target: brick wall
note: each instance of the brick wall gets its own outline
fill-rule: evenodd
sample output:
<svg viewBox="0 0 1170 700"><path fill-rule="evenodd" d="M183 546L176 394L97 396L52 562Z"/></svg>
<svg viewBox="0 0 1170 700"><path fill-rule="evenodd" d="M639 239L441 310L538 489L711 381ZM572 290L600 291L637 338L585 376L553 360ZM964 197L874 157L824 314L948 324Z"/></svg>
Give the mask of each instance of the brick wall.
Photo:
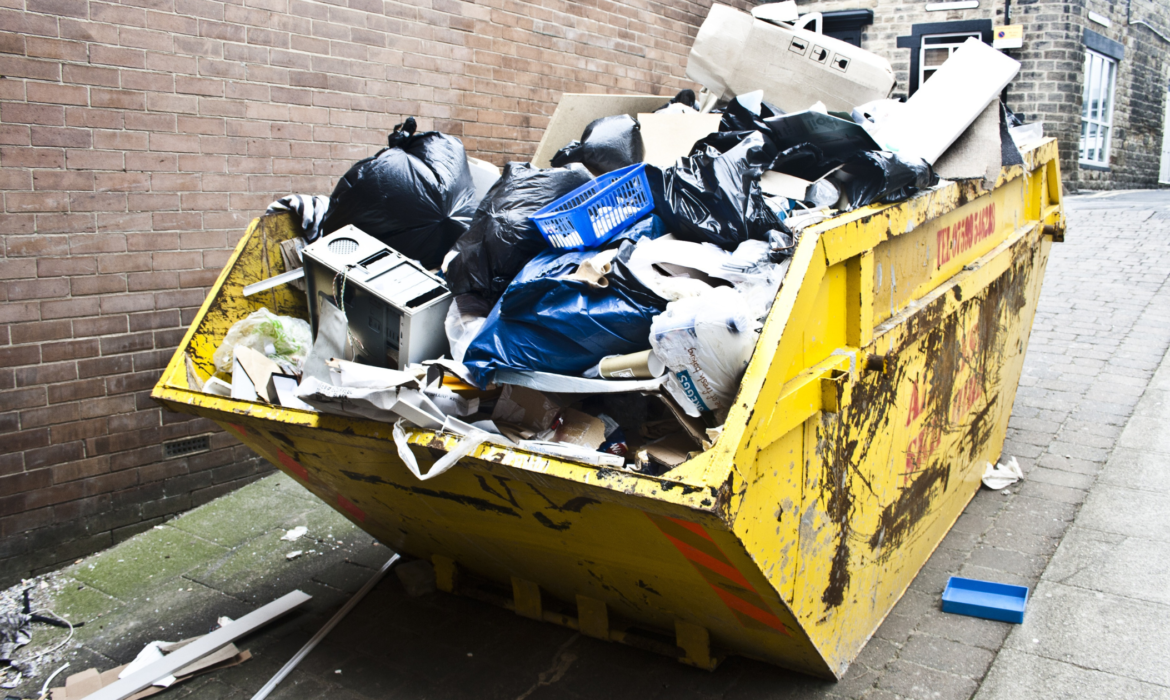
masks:
<svg viewBox="0 0 1170 700"><path fill-rule="evenodd" d="M416 115L421 126L460 136L471 154L499 163L529 157L562 91L672 93L684 86L685 55L710 2L573 1L345 0L124 0L0 0L0 296L0 584L101 548L255 478L271 468L206 421L163 412L147 395L248 221L276 197L289 193L327 193L352 162L376 152L395 123ZM164 461L162 443L167 440L211 433L211 452Z"/></svg>

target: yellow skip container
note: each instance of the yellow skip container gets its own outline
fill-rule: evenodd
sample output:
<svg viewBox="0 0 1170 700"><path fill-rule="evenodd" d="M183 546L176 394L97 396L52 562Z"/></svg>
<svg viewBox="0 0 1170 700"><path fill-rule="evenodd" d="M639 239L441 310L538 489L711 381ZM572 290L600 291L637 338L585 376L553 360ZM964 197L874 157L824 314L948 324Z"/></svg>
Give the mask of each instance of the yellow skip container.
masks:
<svg viewBox="0 0 1170 700"><path fill-rule="evenodd" d="M212 419L359 526L398 552L433 561L440 589L505 604L518 614L577 628L584 634L675 655L683 662L712 670L725 654L739 654L825 678L841 677L978 489L985 464L999 457L1020 374L1051 243L1064 234L1057 143L1049 139L1023 153L1024 164L1004 168L992 191L973 182L948 184L899 204L866 207L805 230L721 435L713 447L660 477L594 467L486 444L442 475L422 483L399 460L389 425L201 394L188 386L186 356L204 379L213 372L212 355L231 325L262 306L278 314L307 317L303 294L284 286L245 299L242 286L284 271L278 243L297 234L288 215L270 215L252 222L152 394L167 408ZM459 438L416 429L409 437L423 469L457 444Z"/></svg>

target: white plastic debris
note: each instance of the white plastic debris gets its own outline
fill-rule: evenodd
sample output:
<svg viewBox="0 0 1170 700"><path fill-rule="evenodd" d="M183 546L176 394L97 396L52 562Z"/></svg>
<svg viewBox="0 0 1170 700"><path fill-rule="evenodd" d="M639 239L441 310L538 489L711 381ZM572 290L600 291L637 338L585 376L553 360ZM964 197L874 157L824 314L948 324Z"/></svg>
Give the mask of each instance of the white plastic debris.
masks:
<svg viewBox="0 0 1170 700"><path fill-rule="evenodd" d="M283 541L295 541L307 534L307 528L304 526L298 526L287 531L281 539Z"/></svg>
<svg viewBox="0 0 1170 700"><path fill-rule="evenodd" d="M295 550L290 552L285 555L287 560L292 560L297 558L303 554L303 550Z"/></svg>
<svg viewBox="0 0 1170 700"><path fill-rule="evenodd" d="M993 465L988 462L981 480L985 486L993 490L1000 490L1017 482L1024 476L1019 465L1017 459L1013 456L1006 463Z"/></svg>

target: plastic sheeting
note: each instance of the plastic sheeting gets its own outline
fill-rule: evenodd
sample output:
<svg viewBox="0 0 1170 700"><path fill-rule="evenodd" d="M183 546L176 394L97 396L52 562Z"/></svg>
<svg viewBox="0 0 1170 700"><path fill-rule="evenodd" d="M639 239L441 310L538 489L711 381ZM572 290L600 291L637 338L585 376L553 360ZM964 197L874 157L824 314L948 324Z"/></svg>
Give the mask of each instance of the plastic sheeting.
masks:
<svg viewBox="0 0 1170 700"><path fill-rule="evenodd" d="M428 268L436 268L457 239L467 230L475 211L476 197L474 183L460 139L434 131L416 133L415 119L409 118L389 136L389 145L374 156L357 162L339 181L330 198L331 206L320 226L321 234L325 235L351 224Z"/></svg>
<svg viewBox="0 0 1170 700"><path fill-rule="evenodd" d="M604 288L572 276L583 263L600 254L596 251L559 252L550 250L532 260L508 288L467 350L463 361L474 381L481 386L488 384L494 371L501 368L579 375L605 357L647 350L652 318L666 309L666 301L652 292L625 266L635 246L624 240L610 266Z"/></svg>

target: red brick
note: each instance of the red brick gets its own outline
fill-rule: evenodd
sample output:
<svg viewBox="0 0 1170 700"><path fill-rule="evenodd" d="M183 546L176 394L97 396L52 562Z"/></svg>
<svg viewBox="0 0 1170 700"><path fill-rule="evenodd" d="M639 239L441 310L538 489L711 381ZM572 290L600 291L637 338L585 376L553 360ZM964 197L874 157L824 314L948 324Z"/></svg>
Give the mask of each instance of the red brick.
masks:
<svg viewBox="0 0 1170 700"><path fill-rule="evenodd" d="M41 360L41 348L38 346L24 346L20 347L10 347L0 348L0 367L15 367L23 365L38 364Z"/></svg>
<svg viewBox="0 0 1170 700"><path fill-rule="evenodd" d="M79 404L75 403L21 411L19 415L21 424L25 429L29 429L76 421L80 418Z"/></svg>
<svg viewBox="0 0 1170 700"><path fill-rule="evenodd" d="M8 167L55 168L60 168L64 166L64 153L61 149L51 148L9 147L1 147L0 152L0 165Z"/></svg>
<svg viewBox="0 0 1170 700"><path fill-rule="evenodd" d="M57 301L41 301L41 315L43 319L87 318L100 314L100 301L96 298L87 298L83 297Z"/></svg>
<svg viewBox="0 0 1170 700"><path fill-rule="evenodd" d="M5 195L5 208L9 212L67 211L69 197L62 193L46 192L48 193L9 193Z"/></svg>
<svg viewBox="0 0 1170 700"><path fill-rule="evenodd" d="M11 323L23 321L39 320L39 304L35 302L27 303L8 303L0 306L0 323Z"/></svg>
<svg viewBox="0 0 1170 700"><path fill-rule="evenodd" d="M76 62L83 62L87 60L88 51L85 43L74 41L67 41L50 38L34 36L27 36L25 40L26 54L31 57L45 58Z"/></svg>
<svg viewBox="0 0 1170 700"><path fill-rule="evenodd" d="M46 402L46 389L41 386L27 389L0 392L0 404L8 410L15 410L43 406ZM0 454L9 451L0 448Z"/></svg>
<svg viewBox="0 0 1170 700"><path fill-rule="evenodd" d="M102 377L129 372L133 371L133 359L127 355L116 355L111 357L104 357L82 360L77 362L78 378L84 379ZM103 347L107 339L103 338Z"/></svg>
<svg viewBox="0 0 1170 700"><path fill-rule="evenodd" d="M68 150L66 154L67 165L72 170L121 170L124 166L124 157L121 152L113 151L83 150Z"/></svg>
<svg viewBox="0 0 1170 700"><path fill-rule="evenodd" d="M57 233L68 233L69 253L78 255L84 251L80 245L85 238L82 234L90 233L96 231L93 213L48 213L36 215L36 226L38 234L43 235Z"/></svg>
<svg viewBox="0 0 1170 700"><path fill-rule="evenodd" d="M80 400L105 395L105 384L102 379L96 378L55 385L47 387L47 395L49 403L54 404Z"/></svg>
<svg viewBox="0 0 1170 700"><path fill-rule="evenodd" d="M93 135L90 130L64 127L35 126L31 127L31 141L33 146L52 146L72 148L89 148L93 143Z"/></svg>
<svg viewBox="0 0 1170 700"><path fill-rule="evenodd" d="M68 107L65 112L66 126L107 129L121 129L125 127L124 114L119 111L107 109L93 109L85 107Z"/></svg>
<svg viewBox="0 0 1170 700"><path fill-rule="evenodd" d="M68 105L89 105L89 90L82 86L32 82L27 85L26 91L28 101L35 103L46 103Z"/></svg>
<svg viewBox="0 0 1170 700"><path fill-rule="evenodd" d="M91 257L77 257L73 258L43 258L37 261L38 277L44 277L65 276L95 274L97 270L96 259Z"/></svg>
<svg viewBox="0 0 1170 700"><path fill-rule="evenodd" d="M34 189L41 191L85 191L94 189L94 177L92 173L86 172L80 172L49 170L35 172L33 177Z"/></svg>
<svg viewBox="0 0 1170 700"><path fill-rule="evenodd" d="M45 362L52 362L96 356L99 352L99 345L97 339L85 339L83 340L74 340L56 343L47 343L40 347Z"/></svg>
<svg viewBox="0 0 1170 700"><path fill-rule="evenodd" d="M75 296L81 296L103 294L120 294L126 292L126 279L121 275L100 275L96 276L75 277L70 280L71 293Z"/></svg>
<svg viewBox="0 0 1170 700"><path fill-rule="evenodd" d="M64 115L64 107L44 104L4 103L0 108L0 119L8 123L32 124L54 126L64 126L65 122Z"/></svg>
<svg viewBox="0 0 1170 700"><path fill-rule="evenodd" d="M118 192L147 191L150 187L150 175L143 173L99 173L94 180L94 189L99 192L120 191Z"/></svg>
<svg viewBox="0 0 1170 700"><path fill-rule="evenodd" d="M74 334L78 337L94 337L126 332L127 328L127 320L125 316L103 316L95 318L74 320L72 325Z"/></svg>
<svg viewBox="0 0 1170 700"><path fill-rule="evenodd" d="M145 55L143 51L131 49L119 48L95 44L90 46L90 62L99 65L109 65L127 68L145 68Z"/></svg>
<svg viewBox="0 0 1170 700"><path fill-rule="evenodd" d="M5 285L9 301L36 299L48 299L69 296L69 280L63 278L51 279L20 280L9 282Z"/></svg>
<svg viewBox="0 0 1170 700"><path fill-rule="evenodd" d="M144 93L124 90L102 89L94 87L90 91L90 106L114 109L135 110L145 110L145 97Z"/></svg>
<svg viewBox="0 0 1170 700"><path fill-rule="evenodd" d="M9 326L13 344L41 342L51 340L59 340L72 337L72 324L67 320L27 323Z"/></svg>

